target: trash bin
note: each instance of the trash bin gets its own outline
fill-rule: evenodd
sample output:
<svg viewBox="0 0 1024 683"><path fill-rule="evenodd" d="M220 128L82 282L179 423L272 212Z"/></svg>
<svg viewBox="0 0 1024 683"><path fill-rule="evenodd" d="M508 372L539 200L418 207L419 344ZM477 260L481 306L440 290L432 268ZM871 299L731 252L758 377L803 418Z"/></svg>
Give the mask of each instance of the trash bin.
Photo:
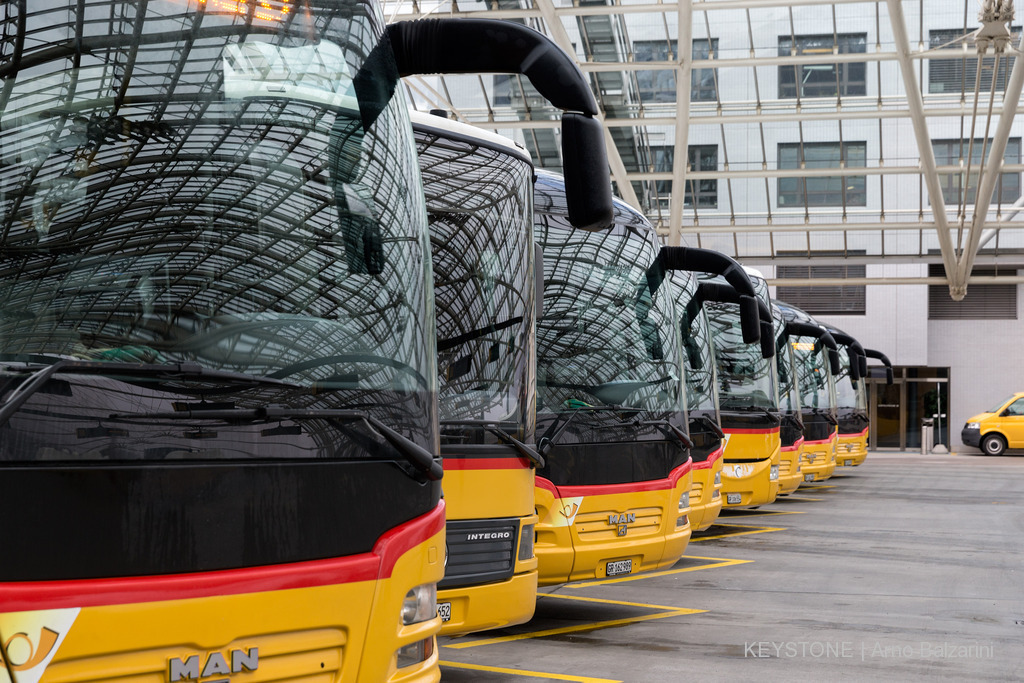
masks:
<svg viewBox="0 0 1024 683"><path fill-rule="evenodd" d="M930 418L924 418L921 423L921 454L930 454L932 450L934 441L934 420Z"/></svg>

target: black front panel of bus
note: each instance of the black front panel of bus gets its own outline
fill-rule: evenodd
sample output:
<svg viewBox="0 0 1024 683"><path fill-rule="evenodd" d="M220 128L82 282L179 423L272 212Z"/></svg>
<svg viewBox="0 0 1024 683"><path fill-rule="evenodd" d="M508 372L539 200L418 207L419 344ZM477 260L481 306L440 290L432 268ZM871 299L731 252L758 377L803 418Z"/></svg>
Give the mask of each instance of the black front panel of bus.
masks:
<svg viewBox="0 0 1024 683"><path fill-rule="evenodd" d="M546 466L537 470L537 475L545 478L558 486L575 486L621 484L666 479L671 471L688 461L689 454L673 441L641 441L636 442L588 443L562 444L554 446L545 454Z"/></svg>
<svg viewBox="0 0 1024 683"><path fill-rule="evenodd" d="M804 424L804 436L806 441L823 441L829 439L834 432L835 426L832 422L828 421L824 415L820 413L816 414L809 411L804 411L802 417Z"/></svg>
<svg viewBox="0 0 1024 683"><path fill-rule="evenodd" d="M434 508L440 497L440 482L418 483L393 462L358 461L263 463L148 463L144 465L28 466L13 465L0 468L0 517L3 521L3 560L0 564L0 581L90 579L199 572L263 566L347 556L370 551L381 534Z"/></svg>
<svg viewBox="0 0 1024 683"><path fill-rule="evenodd" d="M690 438L693 443L691 450L691 456L694 462L704 462L715 452L722 446L722 440L716 432L711 431L706 422L702 420L691 419L689 423Z"/></svg>
<svg viewBox="0 0 1024 683"><path fill-rule="evenodd" d="M793 446L801 437L805 436L804 431L799 428L793 421L786 419L781 423L780 433L781 447L785 448Z"/></svg>
<svg viewBox="0 0 1024 683"><path fill-rule="evenodd" d="M743 412L726 410L722 410L720 415L721 419L721 427L726 430L733 429L770 429L779 427L782 421L779 413L760 410Z"/></svg>
<svg viewBox="0 0 1024 683"><path fill-rule="evenodd" d="M862 433L869 424L869 419L863 412L857 411L845 411L840 410L838 418L840 435L856 435Z"/></svg>

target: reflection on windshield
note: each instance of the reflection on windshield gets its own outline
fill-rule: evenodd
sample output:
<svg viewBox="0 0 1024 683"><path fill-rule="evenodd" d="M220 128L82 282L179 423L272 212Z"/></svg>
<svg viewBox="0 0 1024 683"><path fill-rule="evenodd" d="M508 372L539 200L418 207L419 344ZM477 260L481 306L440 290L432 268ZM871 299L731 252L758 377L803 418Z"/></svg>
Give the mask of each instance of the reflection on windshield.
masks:
<svg viewBox="0 0 1024 683"><path fill-rule="evenodd" d="M690 411L703 411L711 413L717 423L718 398L715 380L715 357L707 315L697 295L698 281L692 274L681 271L670 271L670 279L674 288L683 346L683 357L685 370L687 406Z"/></svg>
<svg viewBox="0 0 1024 683"><path fill-rule="evenodd" d="M532 165L524 158L490 146L444 136L427 127L417 127L416 136L430 222L440 376L439 405L442 427L442 443L494 441L496 437L475 421L495 425L521 439L533 426L534 326Z"/></svg>
<svg viewBox="0 0 1024 683"><path fill-rule="evenodd" d="M835 404L835 395L834 383L831 379L828 369L827 349L822 345L809 340L791 342L800 392L801 407L826 411L831 410Z"/></svg>
<svg viewBox="0 0 1024 683"><path fill-rule="evenodd" d="M659 412L680 412L684 410L678 329L670 287L658 287L653 293L645 272L657 257L659 247L652 232L620 227L597 233L575 231L543 222L537 227L537 239L543 249L545 286L542 317L537 326L538 367L538 410L557 411L590 406L624 406Z"/></svg>
<svg viewBox="0 0 1024 683"><path fill-rule="evenodd" d="M247 20L236 13L191 13L187 4L153 3L136 27L150 39L109 40L125 34L120 20L84 22L77 40L91 48L83 65L42 41L48 36L64 41L77 30L75 9L28 15L27 31L42 38L25 50L34 63L31 73L13 73L4 94L0 215L0 352L9 361L44 357L146 363L192 362L206 368L281 378L304 388L304 397L277 394L274 400L315 407L371 406L385 422L399 422L423 444L432 441L417 408L436 387L426 225L407 114L376 48L383 24L371 5L354 2L309 7L277 20ZM137 388L90 380L91 391L136 392L134 402L158 403L185 389L146 379ZM240 393L236 404L258 405L270 396ZM368 397L376 392L390 397L385 405ZM124 78L125 64L134 64L134 77Z"/></svg>
<svg viewBox="0 0 1024 683"><path fill-rule="evenodd" d="M760 344L744 344L738 305L728 303L707 303L706 307L715 348L720 406L722 410L778 410L773 383L772 366L774 359L763 359Z"/></svg>
<svg viewBox="0 0 1024 683"><path fill-rule="evenodd" d="M850 375L850 356L847 347L840 347L841 370L836 377L835 384L838 408L852 409L861 411L866 410L866 402L863 387L863 380L853 380Z"/></svg>

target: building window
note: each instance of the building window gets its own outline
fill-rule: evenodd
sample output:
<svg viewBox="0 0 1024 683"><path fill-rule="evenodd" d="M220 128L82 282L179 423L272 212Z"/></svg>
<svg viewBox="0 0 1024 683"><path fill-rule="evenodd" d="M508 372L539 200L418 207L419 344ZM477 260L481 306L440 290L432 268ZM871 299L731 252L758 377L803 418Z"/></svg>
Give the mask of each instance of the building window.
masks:
<svg viewBox="0 0 1024 683"><path fill-rule="evenodd" d="M975 203L979 172L987 161L988 151L991 147L992 140L975 139L972 150L970 140L937 140L932 143L937 165L961 165L966 171L966 161L969 151L971 155L971 171L966 190L966 204L970 205ZM1003 173L993 193L992 199L993 203L1013 203L1021 196L1021 182L1020 173ZM958 206L963 198L964 173L954 173L939 175L945 204ZM1019 164L1021 160L1021 138L1012 138L1008 140L1004 154L1004 162L1008 164ZM986 158L982 159L982 149L984 145Z"/></svg>
<svg viewBox="0 0 1024 683"><path fill-rule="evenodd" d="M969 284L964 298L960 301L953 301L947 284L928 286L928 316L930 320L942 320L1017 319L1017 296L1018 286L1014 284ZM971 275L980 276L1017 275L1019 266L983 267L975 266ZM929 277L942 277L945 273L943 264L929 264Z"/></svg>
<svg viewBox="0 0 1024 683"><path fill-rule="evenodd" d="M793 207L850 206L866 206L866 175L851 176L817 176L793 178L778 178L778 207L783 208ZM778 169L862 168L866 166L866 142L861 142L827 143L783 143L778 146Z"/></svg>
<svg viewBox="0 0 1024 683"><path fill-rule="evenodd" d="M695 200L698 208L717 208L717 179L693 180L687 179L685 191L684 206L692 209ZM717 145L689 145L688 150L689 164L691 171L718 171ZM651 146L652 166L654 172L673 172L674 146ZM672 182L667 180L654 182L659 207L668 208Z"/></svg>
<svg viewBox="0 0 1024 683"><path fill-rule="evenodd" d="M862 285L838 285L799 287L778 285L776 292L777 299L798 307L812 315L864 315L866 311L866 287ZM777 276L778 280L791 279L845 279L866 277L866 266L853 264L837 264L835 265L777 265ZM823 252L811 253L812 259L844 256L842 252ZM845 255L862 254L867 253L849 251ZM780 251L778 256L783 256L788 253Z"/></svg>
<svg viewBox="0 0 1024 683"><path fill-rule="evenodd" d="M835 63L784 65L778 67L779 98L811 97L866 96L866 62L849 63ZM865 53L867 36L862 34L830 34L795 36L795 55L831 55L835 53ZM778 56L789 56L794 50L794 37L780 35L778 45Z"/></svg>
<svg viewBox="0 0 1024 683"><path fill-rule="evenodd" d="M974 93L977 74L977 56L967 58L929 59L928 82L929 93ZM964 29L946 29L929 31L929 46L933 49L942 47L959 48L963 43L957 40L965 35ZM1007 77L1012 67L1013 59L1009 51L999 60L999 70L996 76L996 91L1004 91ZM995 65L995 56L982 58L982 69L980 91L987 92L991 91L993 73ZM1021 26L1011 27L1012 40L1011 45L1019 45ZM976 54L976 44L973 36L967 36L966 41L968 54Z"/></svg>
<svg viewBox="0 0 1024 683"><path fill-rule="evenodd" d="M637 71L636 76L641 103L647 104L661 102L676 102L675 70L661 70L657 71ZM675 59L677 52L677 40L660 41L635 41L634 46L634 58L635 62L668 61ZM691 78L691 101L717 101L716 69L692 69ZM712 59L717 52L719 39L692 39L692 59Z"/></svg>

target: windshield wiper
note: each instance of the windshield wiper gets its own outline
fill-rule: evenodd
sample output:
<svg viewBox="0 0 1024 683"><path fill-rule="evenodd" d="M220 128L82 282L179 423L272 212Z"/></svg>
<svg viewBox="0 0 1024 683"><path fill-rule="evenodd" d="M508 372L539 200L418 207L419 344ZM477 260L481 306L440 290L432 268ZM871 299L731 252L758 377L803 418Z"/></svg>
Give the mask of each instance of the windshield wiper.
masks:
<svg viewBox="0 0 1024 683"><path fill-rule="evenodd" d="M822 415L826 421L830 423L834 426L838 426L839 422L831 413L831 411L826 411L816 407L811 408L812 413L816 415Z"/></svg>
<svg viewBox="0 0 1024 683"><path fill-rule="evenodd" d="M544 457L536 449L514 437L500 427L498 422L485 420L441 420L441 426L477 426L495 435L504 443L513 447L520 455L533 463L537 469L542 469L546 463Z"/></svg>
<svg viewBox="0 0 1024 683"><path fill-rule="evenodd" d="M798 414L784 413L781 416L783 420L788 422L802 432L805 429L803 421L800 418Z"/></svg>
<svg viewBox="0 0 1024 683"><path fill-rule="evenodd" d="M588 405L577 405L573 410L558 427L554 434L549 437L546 434L537 440L538 450L541 454L546 454L569 425L582 411L595 412L603 412L607 411L620 412L631 412L638 413L644 410L640 408L634 408L615 405L590 406ZM555 428L554 425L548 431Z"/></svg>
<svg viewBox="0 0 1024 683"><path fill-rule="evenodd" d="M657 427L667 434L673 437L683 450L688 450L693 449L694 445L691 439L685 432L669 422L666 418L663 420L644 421L639 424L644 425L648 425Z"/></svg>
<svg viewBox="0 0 1024 683"><path fill-rule="evenodd" d="M76 374L109 375L135 375L164 377L168 379L194 379L255 385L260 384L298 388L302 386L287 381L235 372L207 368L197 363L188 362L161 364L143 364L123 362L90 361L70 359L60 359L52 364L31 372L28 378L12 392L0 406L0 425L5 424L31 396L38 392L53 375L62 372L70 372Z"/></svg>
<svg viewBox="0 0 1024 683"><path fill-rule="evenodd" d="M717 423L712 418L707 415L699 415L695 416L691 416L690 419L703 424L720 440L725 438L725 434Z"/></svg>
<svg viewBox="0 0 1024 683"><path fill-rule="evenodd" d="M317 419L358 422L364 422L390 444L418 471L434 482L440 480L444 474L442 464L433 454L409 438L365 412L348 409L308 409L271 406L248 409L234 409L188 410L169 412L141 413L113 413L108 419L217 419L229 422L236 421L275 421L287 419L296 420Z"/></svg>

